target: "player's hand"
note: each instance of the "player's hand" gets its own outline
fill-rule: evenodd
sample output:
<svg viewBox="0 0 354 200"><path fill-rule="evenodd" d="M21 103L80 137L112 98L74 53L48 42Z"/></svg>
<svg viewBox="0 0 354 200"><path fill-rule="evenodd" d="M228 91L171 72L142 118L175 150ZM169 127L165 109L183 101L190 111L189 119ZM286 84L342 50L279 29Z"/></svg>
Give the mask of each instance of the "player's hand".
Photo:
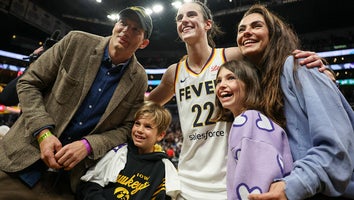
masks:
<svg viewBox="0 0 354 200"><path fill-rule="evenodd" d="M306 67L310 68L317 67L320 69L318 70L322 72L324 71L326 67L325 64L327 64L325 60L316 54L315 52L309 51L308 51L297 50L293 51L293 56L294 54L295 58L302 58L304 59L300 61L300 65L306 65Z"/></svg>

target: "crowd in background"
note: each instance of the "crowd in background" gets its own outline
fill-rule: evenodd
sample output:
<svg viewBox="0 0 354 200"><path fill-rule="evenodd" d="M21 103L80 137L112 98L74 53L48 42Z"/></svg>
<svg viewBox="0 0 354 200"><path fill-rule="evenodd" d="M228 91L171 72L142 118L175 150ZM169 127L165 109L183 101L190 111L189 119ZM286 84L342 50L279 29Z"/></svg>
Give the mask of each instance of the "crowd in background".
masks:
<svg viewBox="0 0 354 200"><path fill-rule="evenodd" d="M177 169L178 161L181 149L183 137L182 138L182 133L180 125L179 119L174 119L171 124L167 132L165 137L161 142L160 144L163 148L167 154L169 159L170 159Z"/></svg>

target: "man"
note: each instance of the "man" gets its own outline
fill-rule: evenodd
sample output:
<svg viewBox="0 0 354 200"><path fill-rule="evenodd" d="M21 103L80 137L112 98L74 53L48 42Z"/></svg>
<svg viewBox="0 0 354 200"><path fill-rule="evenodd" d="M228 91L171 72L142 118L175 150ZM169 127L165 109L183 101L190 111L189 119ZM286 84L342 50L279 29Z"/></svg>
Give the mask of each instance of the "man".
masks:
<svg viewBox="0 0 354 200"><path fill-rule="evenodd" d="M152 30L152 20L142 7L130 7L120 11L120 18L113 28L112 35L106 38L78 31L72 31L38 58L20 79L17 86L21 109L23 113L0 143L0 199L16 198L21 199L73 199L69 185L73 191L79 179L86 169L113 147L125 142L129 136L135 113L144 100L144 94L147 88L147 76L144 69L138 62L135 56L136 50L145 48L149 44L149 40Z"/></svg>

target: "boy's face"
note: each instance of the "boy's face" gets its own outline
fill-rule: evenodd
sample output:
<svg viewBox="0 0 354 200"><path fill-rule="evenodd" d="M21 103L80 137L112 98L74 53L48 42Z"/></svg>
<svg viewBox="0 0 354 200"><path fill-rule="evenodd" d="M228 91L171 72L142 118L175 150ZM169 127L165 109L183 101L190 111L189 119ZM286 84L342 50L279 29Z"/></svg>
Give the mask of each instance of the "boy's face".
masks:
<svg viewBox="0 0 354 200"><path fill-rule="evenodd" d="M156 125L150 118L145 116L140 116L135 122L132 128L132 136L131 134L134 144L138 147L139 151L139 154L144 154L153 152L154 148L154 144L155 144L163 139L164 135L163 133L158 133L158 129Z"/></svg>

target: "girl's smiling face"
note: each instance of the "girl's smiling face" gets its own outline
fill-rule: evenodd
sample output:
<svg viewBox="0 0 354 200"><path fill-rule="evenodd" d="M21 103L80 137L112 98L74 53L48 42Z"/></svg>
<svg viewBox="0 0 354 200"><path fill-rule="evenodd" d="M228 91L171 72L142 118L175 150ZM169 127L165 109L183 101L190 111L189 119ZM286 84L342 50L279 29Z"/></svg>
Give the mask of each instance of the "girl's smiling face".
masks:
<svg viewBox="0 0 354 200"><path fill-rule="evenodd" d="M245 96L245 86L243 82L239 79L236 76L233 72L223 67L222 66L219 70L218 75L216 81L216 94L222 106L227 109L231 111L235 117L236 116L238 115L243 111L243 107Z"/></svg>

